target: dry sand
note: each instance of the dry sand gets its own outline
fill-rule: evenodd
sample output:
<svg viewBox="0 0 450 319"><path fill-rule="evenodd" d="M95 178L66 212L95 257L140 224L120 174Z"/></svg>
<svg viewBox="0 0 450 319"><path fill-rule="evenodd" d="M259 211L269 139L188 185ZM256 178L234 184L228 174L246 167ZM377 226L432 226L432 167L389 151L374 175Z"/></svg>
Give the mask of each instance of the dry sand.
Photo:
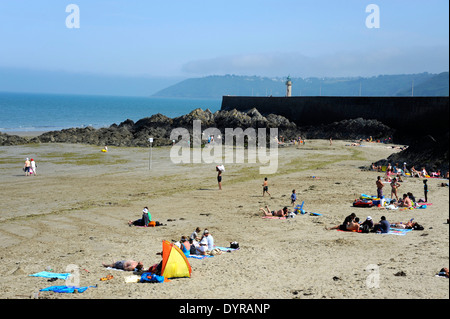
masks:
<svg viewBox="0 0 450 319"><path fill-rule="evenodd" d="M0 147L0 249L0 298L27 299L40 289L55 285L63 285L65 281L48 282L47 278L29 277L33 273L44 271L48 265L55 272L64 273L70 265L78 266L81 286L99 285L77 294L40 293L38 298L67 299L117 298L131 299L188 298L194 290L196 298L228 298L263 299L379 298L398 299L449 298L449 279L434 277L441 268L449 266L449 192L447 187L440 187L441 180L429 180L429 199L434 204L426 209L393 211L377 208L352 208L353 200L363 194L375 194L377 172L363 171L358 167L386 157L396 150L379 144L369 144L364 147L350 147L346 141L335 141L331 147L328 141L309 141L305 146L280 148L278 173L268 176L270 197L262 197L262 183L265 176L258 173L259 164L227 164L223 179L223 191L217 189L215 164L172 164L169 155L170 148L154 148L152 152L152 170L149 169L149 149L109 147L109 153L100 153L100 147L68 144L47 144ZM126 259L142 260L146 268L160 261L159 251L163 240L177 240L183 235L189 235L197 226L211 231L217 246L228 246L230 241L239 241L241 250L202 260L189 259L193 270L191 278L178 279L162 284L125 283L124 278L132 273L104 269L101 262ZM426 228L422 231L413 231L405 236L347 233L325 229L326 226L339 225L353 211L362 219L369 215L376 221L384 214L390 222L414 219ZM273 210L289 206L291 190L296 189L300 203L305 200L304 210L324 214L319 217L300 215L290 220L264 220L258 210L267 204ZM128 227L127 221L140 218L143 206L148 206L154 219L168 225L154 228ZM422 180L407 177L400 188L400 193L410 191L418 197L424 196ZM38 176L24 176L22 167L25 157L34 157L38 165ZM110 272L114 277L111 281L99 281ZM377 273L369 271L376 266Z"/></svg>

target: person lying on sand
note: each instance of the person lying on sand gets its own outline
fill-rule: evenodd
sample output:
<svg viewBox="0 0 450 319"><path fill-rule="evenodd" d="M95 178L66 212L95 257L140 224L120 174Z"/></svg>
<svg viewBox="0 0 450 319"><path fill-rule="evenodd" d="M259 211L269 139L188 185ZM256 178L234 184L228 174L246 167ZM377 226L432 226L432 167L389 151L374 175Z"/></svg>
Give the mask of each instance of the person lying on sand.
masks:
<svg viewBox="0 0 450 319"><path fill-rule="evenodd" d="M413 222L414 218L409 221L405 223L401 222L395 222L391 224L391 227L401 229L412 229L417 223L418 222Z"/></svg>
<svg viewBox="0 0 450 319"><path fill-rule="evenodd" d="M343 231L347 231L349 226L352 225L351 228L353 229L356 216L356 215L357 214L353 213L346 217L343 223L337 226L329 227L331 228L325 228L328 230L333 230L338 229Z"/></svg>
<svg viewBox="0 0 450 319"><path fill-rule="evenodd" d="M271 211L267 205L264 207L268 210L266 211L265 209L261 208L259 209L263 211L265 216L271 216L286 217L288 214L288 208L286 207L277 211Z"/></svg>
<svg viewBox="0 0 450 319"><path fill-rule="evenodd" d="M102 263L103 266L127 271L133 271L137 270L138 271L142 269L143 269L143 264L140 260L139 262L132 260L123 260L121 261L117 261L110 264Z"/></svg>

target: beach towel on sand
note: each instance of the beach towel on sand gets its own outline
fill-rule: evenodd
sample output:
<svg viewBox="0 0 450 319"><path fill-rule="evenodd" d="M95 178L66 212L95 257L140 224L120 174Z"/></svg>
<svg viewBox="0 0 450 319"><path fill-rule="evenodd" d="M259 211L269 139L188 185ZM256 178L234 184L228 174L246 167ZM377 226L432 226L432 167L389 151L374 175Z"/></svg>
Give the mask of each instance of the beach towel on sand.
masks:
<svg viewBox="0 0 450 319"><path fill-rule="evenodd" d="M68 273L55 273L44 271L41 272L29 275L30 276L39 277L50 278L54 278L66 280L72 274Z"/></svg>
<svg viewBox="0 0 450 319"><path fill-rule="evenodd" d="M264 216L261 218L266 219L286 219L286 217L274 216Z"/></svg>
<svg viewBox="0 0 450 319"><path fill-rule="evenodd" d="M185 257L190 258L199 259L203 259L211 257L215 257L212 255L192 255L192 254L188 256Z"/></svg>
<svg viewBox="0 0 450 319"><path fill-rule="evenodd" d="M78 293L82 293L85 291L89 288L94 287L92 288L96 288L96 286L77 287L75 286L52 286L39 290L42 291L51 291L59 293L74 293L76 290Z"/></svg>
<svg viewBox="0 0 450 319"><path fill-rule="evenodd" d="M403 236L407 234L409 232L413 230L411 229L402 229L390 228L390 231L387 233L383 233L383 235L396 235ZM363 233L361 232L363 231L359 230L348 231L337 229L337 231L346 232L350 232Z"/></svg>
<svg viewBox="0 0 450 319"><path fill-rule="evenodd" d="M224 247L218 246L214 246L214 249L219 249L220 251L227 252L231 252L241 249L239 248ZM186 256L187 258L202 259L212 257L214 257L214 255L191 255L193 254Z"/></svg>
<svg viewBox="0 0 450 319"><path fill-rule="evenodd" d="M411 229L402 229L390 228L390 231L387 233L384 234L391 235L396 235L403 236L413 230Z"/></svg>

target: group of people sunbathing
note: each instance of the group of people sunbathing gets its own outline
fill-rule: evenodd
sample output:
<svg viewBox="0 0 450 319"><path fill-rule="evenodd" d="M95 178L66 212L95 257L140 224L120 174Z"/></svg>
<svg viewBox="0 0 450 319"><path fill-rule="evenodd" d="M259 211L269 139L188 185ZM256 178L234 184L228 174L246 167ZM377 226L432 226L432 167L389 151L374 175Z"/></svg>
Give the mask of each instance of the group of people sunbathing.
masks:
<svg viewBox="0 0 450 319"><path fill-rule="evenodd" d="M336 230L358 232L362 231L367 232L371 230L374 232L378 232L385 233L389 232L390 226L389 222L386 220L385 216L382 216L380 222L375 224L371 216L368 216L364 222L360 222L360 219L353 213L346 217L343 223L334 227L326 228L328 230Z"/></svg>
<svg viewBox="0 0 450 319"><path fill-rule="evenodd" d="M436 172L428 173L425 167L419 170L416 170L414 165L409 169L407 168L407 164L408 163L404 162L401 168L397 162L393 167L389 162L386 168L385 181L391 181L394 177L401 181L401 177L406 177L408 173L411 177L426 178L430 177L437 178L444 178L449 179L449 171L444 175L439 168ZM372 163L371 168L373 171L382 172L382 166L378 166L374 163Z"/></svg>
<svg viewBox="0 0 450 319"><path fill-rule="evenodd" d="M215 248L214 240L208 229L204 230L202 235L200 236L201 230L198 226L196 229L189 237L185 236L181 237L180 241L173 241L176 246L181 249L186 256L193 255L218 255L222 253L220 249ZM142 261L128 260L121 260L119 261L114 261L111 263L101 263L104 267L127 271L140 272L144 271L144 266ZM148 271L157 275L160 275L162 261L149 267ZM162 252L158 252L157 255L162 255Z"/></svg>
<svg viewBox="0 0 450 319"><path fill-rule="evenodd" d="M354 212L348 216L347 216L342 224L325 229L330 230L335 230L367 233L371 232L378 233L389 233L391 228L406 229L422 229L424 228L412 219L405 223L401 222L397 222L391 223L383 215L378 223L374 223L372 217L368 216L365 221L361 222Z"/></svg>
<svg viewBox="0 0 450 319"><path fill-rule="evenodd" d="M193 255L218 255L222 253L219 249L215 248L214 239L208 229L204 230L202 235L200 237L201 230L198 226L193 233L189 237L185 236L181 236L180 241L176 241L175 245L181 249L186 256Z"/></svg>

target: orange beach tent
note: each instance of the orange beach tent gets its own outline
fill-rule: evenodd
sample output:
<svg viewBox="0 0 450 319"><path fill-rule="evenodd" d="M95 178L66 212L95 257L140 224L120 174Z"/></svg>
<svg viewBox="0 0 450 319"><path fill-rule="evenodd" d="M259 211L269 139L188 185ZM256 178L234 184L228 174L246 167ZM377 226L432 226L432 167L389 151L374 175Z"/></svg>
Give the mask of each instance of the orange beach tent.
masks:
<svg viewBox="0 0 450 319"><path fill-rule="evenodd" d="M168 241L163 241L162 266L161 271L161 275L165 278L177 278L190 277L192 272L191 267L185 255L177 246L172 243Z"/></svg>

